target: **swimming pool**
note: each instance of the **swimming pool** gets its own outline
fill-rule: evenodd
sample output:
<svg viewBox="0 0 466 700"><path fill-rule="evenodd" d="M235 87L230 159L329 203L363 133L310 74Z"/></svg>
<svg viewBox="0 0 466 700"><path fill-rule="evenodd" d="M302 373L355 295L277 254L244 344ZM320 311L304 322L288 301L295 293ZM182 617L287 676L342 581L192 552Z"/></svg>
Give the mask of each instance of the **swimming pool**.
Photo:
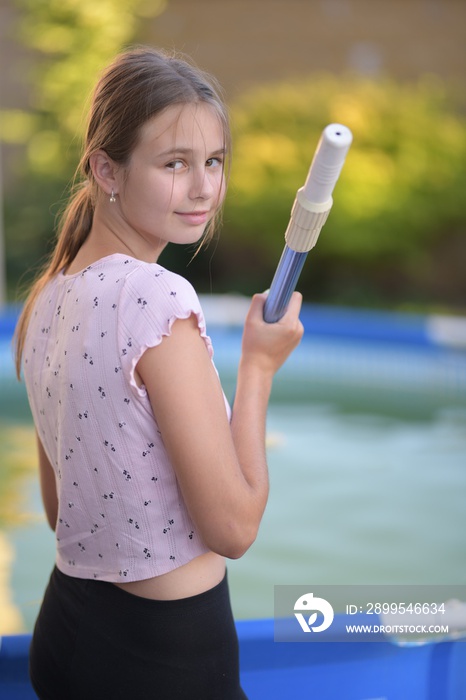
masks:
<svg viewBox="0 0 466 700"><path fill-rule="evenodd" d="M302 316L307 331L301 346L276 377L268 422L268 451L272 493L257 541L242 559L228 564L234 611L237 618L272 617L274 584L394 583L466 584L466 352L463 345L464 322L316 307L306 307ZM16 508L28 516L25 524L4 523L0 536L0 554L4 561L0 582L0 633L31 629L53 560L53 538L42 515L37 481L31 467L20 484L26 500ZM14 381L10 351L5 339L12 330L4 323L4 339L0 343L0 438L13 444L14 459L34 461L34 441L23 388ZM207 300L204 306L215 349L215 359L228 397L232 396L240 342L238 324L245 310L241 300ZM14 626L6 629L7 609Z"/></svg>

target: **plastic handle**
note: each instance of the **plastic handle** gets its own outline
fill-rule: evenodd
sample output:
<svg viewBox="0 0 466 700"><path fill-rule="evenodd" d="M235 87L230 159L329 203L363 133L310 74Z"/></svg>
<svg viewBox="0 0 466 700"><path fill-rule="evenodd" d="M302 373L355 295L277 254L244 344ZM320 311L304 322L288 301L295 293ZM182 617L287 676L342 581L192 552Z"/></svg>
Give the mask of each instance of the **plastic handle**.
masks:
<svg viewBox="0 0 466 700"><path fill-rule="evenodd" d="M333 203L332 194L352 141L351 131L345 126L340 124L330 124L323 130L304 186L298 190L285 236L286 245L276 270L264 308L264 320L270 323L278 321L285 312L297 282L307 254L316 243L321 230L327 218Z"/></svg>
<svg viewBox="0 0 466 700"><path fill-rule="evenodd" d="M352 133L346 126L339 124L330 124L323 131L307 176L303 191L303 197L308 203L321 204L325 203L330 199L344 163L347 153L352 142Z"/></svg>

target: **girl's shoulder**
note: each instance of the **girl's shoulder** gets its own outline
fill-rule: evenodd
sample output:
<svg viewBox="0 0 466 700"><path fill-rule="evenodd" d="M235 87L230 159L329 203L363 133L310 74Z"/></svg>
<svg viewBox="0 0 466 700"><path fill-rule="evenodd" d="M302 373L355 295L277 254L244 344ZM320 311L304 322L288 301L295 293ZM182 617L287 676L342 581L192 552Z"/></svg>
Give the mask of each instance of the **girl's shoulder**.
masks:
<svg viewBox="0 0 466 700"><path fill-rule="evenodd" d="M85 317L91 321L96 319L108 325L112 317L116 323L132 329L144 338L151 329L157 328L164 332L167 323L171 326L175 318L188 318L193 312L198 318L200 328L205 331L205 321L198 295L189 281L182 276L165 268L157 263L150 263L118 253L101 258L74 274L67 274L62 271L49 281L38 299L35 307L36 315L55 314L66 313L67 320L80 321Z"/></svg>
<svg viewBox="0 0 466 700"><path fill-rule="evenodd" d="M206 333L205 319L198 296L190 282L182 276L165 268L157 263L150 263L118 253L100 259L73 275L60 274L52 284L57 286L48 290L44 302L46 308L57 308L66 303L66 317L71 319L87 317L90 322L108 326L114 322L118 331L149 345L162 336L168 334L175 319L185 319L195 313L202 336Z"/></svg>
<svg viewBox="0 0 466 700"><path fill-rule="evenodd" d="M129 258L119 261L120 268L124 269L124 277L120 280L118 296L115 306L118 310L119 328L143 345L151 346L157 343L164 335L169 335L175 319L188 319L193 313L196 317L201 336L205 338L211 353L211 344L208 338L205 320L199 298L191 283L182 276L165 268L157 263L149 263Z"/></svg>
<svg viewBox="0 0 466 700"><path fill-rule="evenodd" d="M60 273L51 284L69 283L78 287L82 284L91 292L93 287L110 290L114 290L121 295L136 296L137 300L144 298L147 305L149 299L162 294L179 301L185 298L189 303L197 299L197 294L189 281L179 274L169 270L158 263L150 263L119 253L115 253L100 259L72 275Z"/></svg>
<svg viewBox="0 0 466 700"><path fill-rule="evenodd" d="M177 305L183 303L199 305L199 300L194 288L190 282L181 275L165 268L158 263L149 263L134 259L129 260L123 288L125 292L137 296L139 303L146 305L154 298L159 304L163 298ZM140 295L146 295L143 301ZM126 265L125 260L121 264Z"/></svg>

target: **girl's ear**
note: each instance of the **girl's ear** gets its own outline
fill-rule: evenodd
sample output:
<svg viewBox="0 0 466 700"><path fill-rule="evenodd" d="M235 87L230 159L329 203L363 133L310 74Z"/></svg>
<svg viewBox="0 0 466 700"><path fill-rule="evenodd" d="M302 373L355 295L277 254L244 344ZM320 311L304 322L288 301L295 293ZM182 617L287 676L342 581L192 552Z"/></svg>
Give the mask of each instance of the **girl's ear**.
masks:
<svg viewBox="0 0 466 700"><path fill-rule="evenodd" d="M118 193L116 174L118 167L114 162L107 154L104 150L97 150L89 157L89 162L95 181L104 192L109 195L113 192L114 194Z"/></svg>

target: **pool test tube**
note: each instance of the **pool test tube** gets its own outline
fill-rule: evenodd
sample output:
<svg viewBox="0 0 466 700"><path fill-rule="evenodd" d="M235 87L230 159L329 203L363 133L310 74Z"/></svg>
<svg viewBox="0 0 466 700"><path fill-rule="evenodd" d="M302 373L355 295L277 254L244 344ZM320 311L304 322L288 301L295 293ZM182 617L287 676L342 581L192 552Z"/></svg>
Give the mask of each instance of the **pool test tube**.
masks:
<svg viewBox="0 0 466 700"><path fill-rule="evenodd" d="M334 123L327 126L322 133L304 186L298 190L292 209L289 223L285 235L285 246L274 276L264 307L264 320L269 323L277 322L285 313L308 253L315 245L321 230L328 216L333 203L332 193L339 176L352 140L352 133L346 126Z"/></svg>

